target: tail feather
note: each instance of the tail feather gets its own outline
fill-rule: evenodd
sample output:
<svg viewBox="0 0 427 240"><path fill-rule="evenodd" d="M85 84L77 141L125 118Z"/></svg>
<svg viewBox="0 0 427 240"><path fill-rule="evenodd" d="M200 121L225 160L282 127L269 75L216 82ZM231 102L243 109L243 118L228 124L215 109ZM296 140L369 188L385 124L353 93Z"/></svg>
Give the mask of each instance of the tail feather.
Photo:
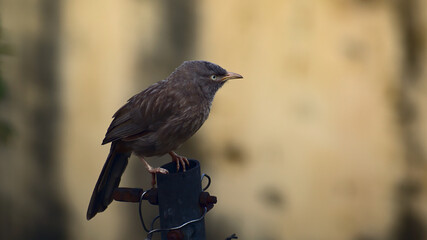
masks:
<svg viewBox="0 0 427 240"><path fill-rule="evenodd" d="M93 192L89 205L87 213L87 220L89 220L95 216L99 212L104 211L113 200L113 195L114 189L118 187L123 173L128 163L128 159L132 153L125 151L120 151L117 141L111 144L110 152L104 165Z"/></svg>

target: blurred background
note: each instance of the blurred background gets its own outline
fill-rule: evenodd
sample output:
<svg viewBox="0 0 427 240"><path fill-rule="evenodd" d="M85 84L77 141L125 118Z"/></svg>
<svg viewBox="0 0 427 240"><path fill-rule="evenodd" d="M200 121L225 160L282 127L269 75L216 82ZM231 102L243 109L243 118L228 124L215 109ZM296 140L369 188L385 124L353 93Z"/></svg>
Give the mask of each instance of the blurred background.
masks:
<svg viewBox="0 0 427 240"><path fill-rule="evenodd" d="M110 147L100 145L114 112L131 96L167 76L185 60L200 59L211 61L246 78L227 83L217 94L209 119L198 133L177 152L202 162L202 171L209 174L213 181L209 191L220 200L206 220L208 239L223 239L235 232L240 239L269 240L379 240L384 239L411 240L427 239L427 0L296 0L273 1L215 0L110 0L106 1L94 0L0 0L0 239L144 239L145 233L140 226L136 204L112 203L107 210L86 222L86 210L93 189ZM137 158L132 158L120 186L149 188L151 179ZM143 207L146 219L155 217L155 207L147 204ZM148 160L156 167L170 160L167 156Z"/></svg>

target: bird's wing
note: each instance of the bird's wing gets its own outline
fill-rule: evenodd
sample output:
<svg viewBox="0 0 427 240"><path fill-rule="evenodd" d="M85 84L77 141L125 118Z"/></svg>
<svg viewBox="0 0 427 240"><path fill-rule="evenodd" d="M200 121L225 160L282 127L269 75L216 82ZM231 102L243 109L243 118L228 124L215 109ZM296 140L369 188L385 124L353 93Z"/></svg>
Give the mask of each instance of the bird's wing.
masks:
<svg viewBox="0 0 427 240"><path fill-rule="evenodd" d="M134 96L112 116L114 119L108 129L105 137L103 141L103 144L118 140L131 141L155 131L167 121L177 110L175 107L177 101L173 100L176 96L169 94L165 89L165 85L160 83L153 85L142 92Z"/></svg>

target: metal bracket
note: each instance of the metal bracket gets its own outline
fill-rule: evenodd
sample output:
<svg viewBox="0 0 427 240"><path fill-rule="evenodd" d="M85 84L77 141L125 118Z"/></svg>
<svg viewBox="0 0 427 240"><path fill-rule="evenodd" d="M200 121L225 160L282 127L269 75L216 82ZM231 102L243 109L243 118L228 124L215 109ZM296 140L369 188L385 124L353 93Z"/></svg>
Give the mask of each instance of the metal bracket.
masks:
<svg viewBox="0 0 427 240"><path fill-rule="evenodd" d="M206 191L209 187L211 183L211 179L209 175L205 174L202 174L199 184L201 184L205 177L208 181L205 187L203 187L202 192L200 192L198 201L202 214L198 217L177 225L172 227L163 228L155 229L154 226L155 222L161 217L158 216L152 220L149 230L144 222L142 214L142 204L143 200L147 200L150 204L155 205L159 205L159 189L155 188L150 189L146 191L140 188L116 188L113 194L113 199L117 201L124 202L130 202L139 203L139 214L142 226L147 233L147 240L151 239L153 234L159 232L168 232L167 235L162 235L162 239L166 236L168 240L173 240L188 239L184 235L187 230L180 231L181 229L192 223L195 223L203 220L207 212L212 209L217 202L217 198L214 196L212 196ZM199 164L195 160L197 169L199 172ZM178 174L187 174L181 172ZM200 177L200 172L198 174Z"/></svg>

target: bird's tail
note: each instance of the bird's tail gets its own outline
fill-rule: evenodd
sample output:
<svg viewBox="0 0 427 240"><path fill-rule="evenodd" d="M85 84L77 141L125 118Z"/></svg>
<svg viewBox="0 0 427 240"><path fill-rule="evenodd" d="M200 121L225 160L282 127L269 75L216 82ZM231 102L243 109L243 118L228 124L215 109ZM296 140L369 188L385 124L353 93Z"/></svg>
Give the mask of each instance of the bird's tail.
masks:
<svg viewBox="0 0 427 240"><path fill-rule="evenodd" d="M101 173L98 179L91 198L88 209L87 214L87 220L89 220L95 216L99 212L104 211L113 200L113 193L114 189L118 187L123 173L128 163L128 159L132 153L127 151L122 150L117 142L112 142L109 155L104 165Z"/></svg>

